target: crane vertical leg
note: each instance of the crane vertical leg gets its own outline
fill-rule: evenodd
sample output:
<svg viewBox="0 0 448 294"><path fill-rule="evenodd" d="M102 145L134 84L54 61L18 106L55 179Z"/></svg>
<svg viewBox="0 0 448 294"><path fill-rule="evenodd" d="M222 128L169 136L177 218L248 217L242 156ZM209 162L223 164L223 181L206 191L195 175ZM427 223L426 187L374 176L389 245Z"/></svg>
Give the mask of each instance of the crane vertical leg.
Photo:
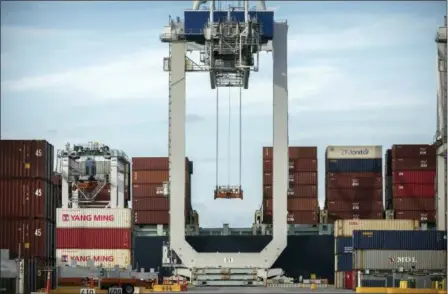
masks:
<svg viewBox="0 0 448 294"><path fill-rule="evenodd" d="M274 29L273 52L273 200L273 231L273 241L278 249L278 257L287 245L287 200L289 161L288 148L288 91L287 68L287 33L288 27L287 23L274 22Z"/></svg>
<svg viewBox="0 0 448 294"><path fill-rule="evenodd" d="M186 43L182 41L173 41L171 45L170 68L171 74L170 89L171 89L169 105L169 163L170 201L170 244L182 260L182 252L178 246L184 244L185 240L185 218L184 214L185 200L185 128L186 106L186 82L185 63Z"/></svg>
<svg viewBox="0 0 448 294"><path fill-rule="evenodd" d="M436 217L437 217L436 221L437 229L443 231L447 229L447 176L448 176L447 171L447 150L446 143L438 148L437 153L436 183Z"/></svg>

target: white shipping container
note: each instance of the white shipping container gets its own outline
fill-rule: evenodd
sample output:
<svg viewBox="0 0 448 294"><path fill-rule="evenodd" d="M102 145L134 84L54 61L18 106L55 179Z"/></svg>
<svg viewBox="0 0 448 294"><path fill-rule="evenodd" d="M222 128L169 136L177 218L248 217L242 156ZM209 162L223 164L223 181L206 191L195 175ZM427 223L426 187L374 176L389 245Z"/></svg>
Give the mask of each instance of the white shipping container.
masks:
<svg viewBox="0 0 448 294"><path fill-rule="evenodd" d="M383 155L382 150L382 146L328 146L326 150L326 158L329 159L381 159Z"/></svg>
<svg viewBox="0 0 448 294"><path fill-rule="evenodd" d="M353 231L356 230L415 230L419 230L419 221L415 220L365 220L354 219L350 220L336 220L334 224L334 237L352 237Z"/></svg>
<svg viewBox="0 0 448 294"><path fill-rule="evenodd" d="M132 228L131 209L127 208L107 209L103 208L99 209L94 208L90 209L69 209L57 208L57 217L56 224L57 228Z"/></svg>
<svg viewBox="0 0 448 294"><path fill-rule="evenodd" d="M127 268L131 263L131 250L103 249L56 249L56 260L58 265L71 265L72 260L76 260L76 266L87 266L89 260L93 260L96 267L101 266L105 268L113 268L116 264L121 268Z"/></svg>
<svg viewBox="0 0 448 294"><path fill-rule="evenodd" d="M355 250L353 253L353 270L397 270L402 267L405 270L410 270L414 268L417 270L430 270L441 271L446 269L447 265L447 258L446 251L414 250Z"/></svg>

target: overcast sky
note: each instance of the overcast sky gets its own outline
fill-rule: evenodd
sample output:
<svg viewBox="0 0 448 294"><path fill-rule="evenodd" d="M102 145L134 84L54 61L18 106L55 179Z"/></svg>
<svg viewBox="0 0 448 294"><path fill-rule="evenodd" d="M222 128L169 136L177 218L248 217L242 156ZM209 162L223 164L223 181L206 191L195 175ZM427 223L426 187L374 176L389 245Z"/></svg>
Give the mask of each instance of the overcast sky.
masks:
<svg viewBox="0 0 448 294"><path fill-rule="evenodd" d="M10 1L1 3L1 138L46 139L59 149L67 142L101 141L115 148L124 150L129 156L168 156L168 75L162 69L163 59L168 53L168 46L159 42L159 35L171 16L182 16L184 8L191 8L191 2L67 2ZM381 145L385 148L397 143L431 143L435 130L436 96L436 45L434 41L437 28L442 25L447 2L416 1L412 2L364 2L360 1L334 2L278 2L270 2L277 19L287 19L290 26L288 43L289 53L290 145L319 146L319 199L322 206L324 195L324 152L327 145ZM193 206L199 211L201 226L220 226L223 222L235 226L251 226L253 213L261 205L262 187L262 146L272 144L272 70L271 55L263 54L260 72L252 75L249 90L243 92L243 168L242 183L245 193L244 200L213 200L213 189L215 185L215 93L209 89L209 78L207 74L191 73L187 82L187 155L194 161L193 192ZM227 158L228 92L223 92L220 107L220 139L223 144L220 155L220 184L228 184ZM231 127L231 184L238 184L238 122L234 120ZM231 116L236 120L238 113L236 90L231 93Z"/></svg>

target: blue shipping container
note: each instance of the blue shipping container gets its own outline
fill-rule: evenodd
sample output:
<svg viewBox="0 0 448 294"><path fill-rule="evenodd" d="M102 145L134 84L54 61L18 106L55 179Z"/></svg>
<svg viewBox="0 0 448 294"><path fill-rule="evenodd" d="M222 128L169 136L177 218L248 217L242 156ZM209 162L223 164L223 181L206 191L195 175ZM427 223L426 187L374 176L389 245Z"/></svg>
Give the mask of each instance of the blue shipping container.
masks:
<svg viewBox="0 0 448 294"><path fill-rule="evenodd" d="M387 230L383 231L369 231L365 230L359 231L353 231L353 246L354 250L360 249L365 250L447 250L447 235L446 231L391 231Z"/></svg>
<svg viewBox="0 0 448 294"><path fill-rule="evenodd" d="M382 159L327 159L326 170L328 172L382 172Z"/></svg>
<svg viewBox="0 0 448 294"><path fill-rule="evenodd" d="M335 262L336 267L335 271L352 271L353 263L352 254L339 254L341 255L336 255L336 264Z"/></svg>
<svg viewBox="0 0 448 294"><path fill-rule="evenodd" d="M205 27L209 20L210 12L205 10L186 10L184 13L184 26L185 34L189 40L197 41L204 40L203 32ZM274 22L274 11L249 11L250 19L257 19L261 25L262 35L263 40L273 40ZM228 11L214 11L214 21L216 22L227 19ZM240 22L244 22L244 11L235 11L231 13L231 18Z"/></svg>
<svg viewBox="0 0 448 294"><path fill-rule="evenodd" d="M353 250L352 242L352 238L350 237L337 237L339 238L335 238L335 254L346 254L350 253L351 254Z"/></svg>

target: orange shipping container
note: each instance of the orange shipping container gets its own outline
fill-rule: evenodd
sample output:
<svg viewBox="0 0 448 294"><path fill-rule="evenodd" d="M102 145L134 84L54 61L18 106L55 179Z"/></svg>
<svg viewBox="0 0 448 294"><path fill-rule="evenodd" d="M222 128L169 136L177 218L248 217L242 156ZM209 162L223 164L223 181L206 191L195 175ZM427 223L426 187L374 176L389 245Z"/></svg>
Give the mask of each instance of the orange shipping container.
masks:
<svg viewBox="0 0 448 294"><path fill-rule="evenodd" d="M169 180L169 171L134 171L132 172L133 176L133 184L157 184L170 181ZM188 184L190 176L187 172L186 175L186 181Z"/></svg>
<svg viewBox="0 0 448 294"><path fill-rule="evenodd" d="M133 157L132 160L132 170L136 171L139 170L164 171L169 170L169 158L167 157ZM186 158L186 170L192 173L192 162L187 159L189 158Z"/></svg>
<svg viewBox="0 0 448 294"><path fill-rule="evenodd" d="M290 185L317 185L318 182L317 177L317 172L295 172L289 174L289 181ZM263 186L268 186L266 185L272 186L273 180L273 173L271 172L265 172L263 176Z"/></svg>
<svg viewBox="0 0 448 294"><path fill-rule="evenodd" d="M290 198L292 199L288 199L287 207L288 211L316 211L318 207L318 201L319 200L315 199ZM264 205L264 209L267 211L272 211L273 207L273 204L272 199L266 199L263 201Z"/></svg>
<svg viewBox="0 0 448 294"><path fill-rule="evenodd" d="M317 158L317 147L313 146L312 147L302 146L291 146L288 148L289 154L289 158L293 159L302 158ZM266 159L272 159L273 157L273 147L263 147L263 158Z"/></svg>
<svg viewBox="0 0 448 294"><path fill-rule="evenodd" d="M290 224L317 224L318 222L319 217L317 212L315 211L304 211L296 212L298 211L294 211L292 212L288 212L287 219L287 223ZM272 218L273 220L272 211L265 211L263 217L263 223L268 224L272 224Z"/></svg>
<svg viewBox="0 0 448 294"><path fill-rule="evenodd" d="M317 199L318 195L317 189L317 185L301 185L297 186L293 186L288 189L287 196L289 198L310 198ZM273 195L272 188L272 186L264 186L264 193L263 198L268 199L272 199Z"/></svg>

